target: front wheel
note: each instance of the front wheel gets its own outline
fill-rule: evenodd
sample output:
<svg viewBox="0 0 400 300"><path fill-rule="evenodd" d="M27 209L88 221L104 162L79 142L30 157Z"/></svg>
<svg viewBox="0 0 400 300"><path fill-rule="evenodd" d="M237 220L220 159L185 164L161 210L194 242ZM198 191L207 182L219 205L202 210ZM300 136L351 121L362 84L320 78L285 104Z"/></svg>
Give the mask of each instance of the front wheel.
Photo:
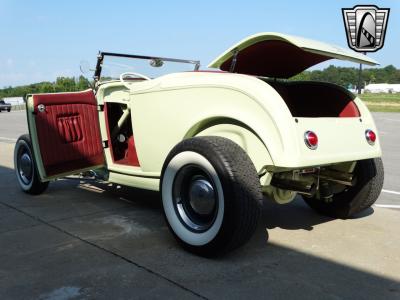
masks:
<svg viewBox="0 0 400 300"><path fill-rule="evenodd" d="M26 134L19 137L16 143L14 151L14 166L18 182L21 188L24 192L29 194L36 195L43 193L47 188L50 182L41 182L39 176L33 155L31 141L29 136L30 135Z"/></svg>
<svg viewBox="0 0 400 300"><path fill-rule="evenodd" d="M160 185L165 216L170 230L185 249L202 256L216 256L234 249L244 244L252 235L256 228L260 213L260 205L262 198L260 183L255 167L243 149L233 142L227 139L219 137L198 137L181 141L170 153L164 163Z"/></svg>
<svg viewBox="0 0 400 300"><path fill-rule="evenodd" d="M7 109L8 112L12 111L11 110L11 108Z"/></svg>
<svg viewBox="0 0 400 300"><path fill-rule="evenodd" d="M305 202L312 208L318 212L325 215L336 218L348 218L372 206L378 198L382 189L384 180L384 170L381 158L362 160L357 162L354 172L356 182L355 185L342 192L333 195L332 201L326 202L323 200L315 198L304 198Z"/></svg>

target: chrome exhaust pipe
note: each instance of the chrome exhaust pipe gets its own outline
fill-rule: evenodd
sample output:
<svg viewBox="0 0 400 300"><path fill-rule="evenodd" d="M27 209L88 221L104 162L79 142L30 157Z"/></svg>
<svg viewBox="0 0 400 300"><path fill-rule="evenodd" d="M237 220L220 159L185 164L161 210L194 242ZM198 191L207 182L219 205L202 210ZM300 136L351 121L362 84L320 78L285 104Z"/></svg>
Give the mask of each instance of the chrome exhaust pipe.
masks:
<svg viewBox="0 0 400 300"><path fill-rule="evenodd" d="M290 179L283 179L275 177L273 177L271 181L271 185L276 188L292 191L306 196L311 197L315 195L316 189L315 184L298 181Z"/></svg>
<svg viewBox="0 0 400 300"><path fill-rule="evenodd" d="M316 178L318 175L319 179L320 179L337 183L342 184L348 186L354 186L355 182L355 178L354 180L353 174L343 173L335 170L329 169L321 169L319 173L314 175Z"/></svg>

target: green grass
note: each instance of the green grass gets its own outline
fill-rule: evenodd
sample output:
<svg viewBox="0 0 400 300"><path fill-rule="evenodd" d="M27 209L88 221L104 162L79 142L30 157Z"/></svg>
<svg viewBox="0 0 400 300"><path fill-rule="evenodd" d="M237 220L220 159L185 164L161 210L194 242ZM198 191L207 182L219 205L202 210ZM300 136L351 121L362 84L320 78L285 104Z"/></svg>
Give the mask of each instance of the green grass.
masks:
<svg viewBox="0 0 400 300"><path fill-rule="evenodd" d="M377 94L371 93L365 93L358 96L364 101L371 102L382 102L399 103L400 105L400 93L395 93L391 94L387 93L375 93Z"/></svg>
<svg viewBox="0 0 400 300"><path fill-rule="evenodd" d="M388 106L372 105L368 105L367 103L367 107L368 107L370 111L375 112L400 112L400 107L396 106Z"/></svg>
<svg viewBox="0 0 400 300"><path fill-rule="evenodd" d="M376 112L400 112L400 93L395 93L391 94L387 93L368 93L364 94L358 95L362 100L366 102L366 104L371 111Z"/></svg>

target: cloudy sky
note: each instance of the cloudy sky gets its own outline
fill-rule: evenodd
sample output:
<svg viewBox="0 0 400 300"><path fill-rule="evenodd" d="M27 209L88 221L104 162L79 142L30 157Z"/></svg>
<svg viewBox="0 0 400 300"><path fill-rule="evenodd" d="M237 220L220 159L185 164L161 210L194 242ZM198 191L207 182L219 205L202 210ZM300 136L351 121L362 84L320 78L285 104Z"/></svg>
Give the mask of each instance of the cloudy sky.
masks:
<svg viewBox="0 0 400 300"><path fill-rule="evenodd" d="M115 0L105 1L76 1L38 0L32 1L10 0L0 0L0 88L48 80L53 81L59 76L79 76L79 64L81 60L87 60L94 64L98 50L193 59L201 59L203 68L215 57L237 41L251 34L264 31L275 31L307 37L347 47L341 11L341 7L351 7L357 4L375 4L381 7L391 8L387 34L384 49L369 55L380 62L383 67L391 63L400 69L399 41L400 33L400 1L396 0L363 2L353 1L295 1L283 0L211 1L207 0L197 1L119 1ZM328 64L342 64L332 61L318 67L324 67Z"/></svg>

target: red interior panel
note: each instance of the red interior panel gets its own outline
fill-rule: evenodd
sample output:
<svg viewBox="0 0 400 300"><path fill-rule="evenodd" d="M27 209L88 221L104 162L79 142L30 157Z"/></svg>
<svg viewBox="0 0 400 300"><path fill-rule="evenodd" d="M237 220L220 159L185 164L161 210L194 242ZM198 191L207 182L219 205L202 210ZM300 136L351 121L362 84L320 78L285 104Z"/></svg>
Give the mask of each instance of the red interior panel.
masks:
<svg viewBox="0 0 400 300"><path fill-rule="evenodd" d="M140 163L137 154L134 137L132 130L132 127L130 123L127 125L128 129L127 132L129 136L127 136L127 140L123 143L121 143L115 140L111 141L110 124L113 124L117 122L119 116L113 115L114 111L110 109L110 105L117 105L119 104L107 103L104 107L104 111L106 119L106 127L107 133L109 140L109 146L112 158L114 163L119 164L133 166L140 166Z"/></svg>
<svg viewBox="0 0 400 300"><path fill-rule="evenodd" d="M82 140L83 136L81 128L82 128L81 119L79 115L73 115L75 116L63 117L57 117L57 123L60 137L62 137L65 143L77 142Z"/></svg>
<svg viewBox="0 0 400 300"><path fill-rule="evenodd" d="M135 143L134 141L134 137L130 136L127 141L127 143L128 147L124 149L124 152L122 157L123 158L113 161L118 164L121 164L133 166L140 166L140 165L136 151ZM113 155L113 160L114 160L114 156Z"/></svg>
<svg viewBox="0 0 400 300"><path fill-rule="evenodd" d="M36 126L41 156L47 176L70 172L76 170L104 164L104 155L101 140L96 100L93 92L90 90L77 93L43 94L33 96ZM42 113L37 109L40 104L45 105L45 109Z"/></svg>
<svg viewBox="0 0 400 300"><path fill-rule="evenodd" d="M241 73L245 74L275 78L289 78L318 63L331 59L330 57L308 52L288 42L277 40L269 40L256 43L240 51L237 56L237 61L234 70L235 73ZM232 58L230 58L221 65L220 70L229 71L232 63Z"/></svg>

